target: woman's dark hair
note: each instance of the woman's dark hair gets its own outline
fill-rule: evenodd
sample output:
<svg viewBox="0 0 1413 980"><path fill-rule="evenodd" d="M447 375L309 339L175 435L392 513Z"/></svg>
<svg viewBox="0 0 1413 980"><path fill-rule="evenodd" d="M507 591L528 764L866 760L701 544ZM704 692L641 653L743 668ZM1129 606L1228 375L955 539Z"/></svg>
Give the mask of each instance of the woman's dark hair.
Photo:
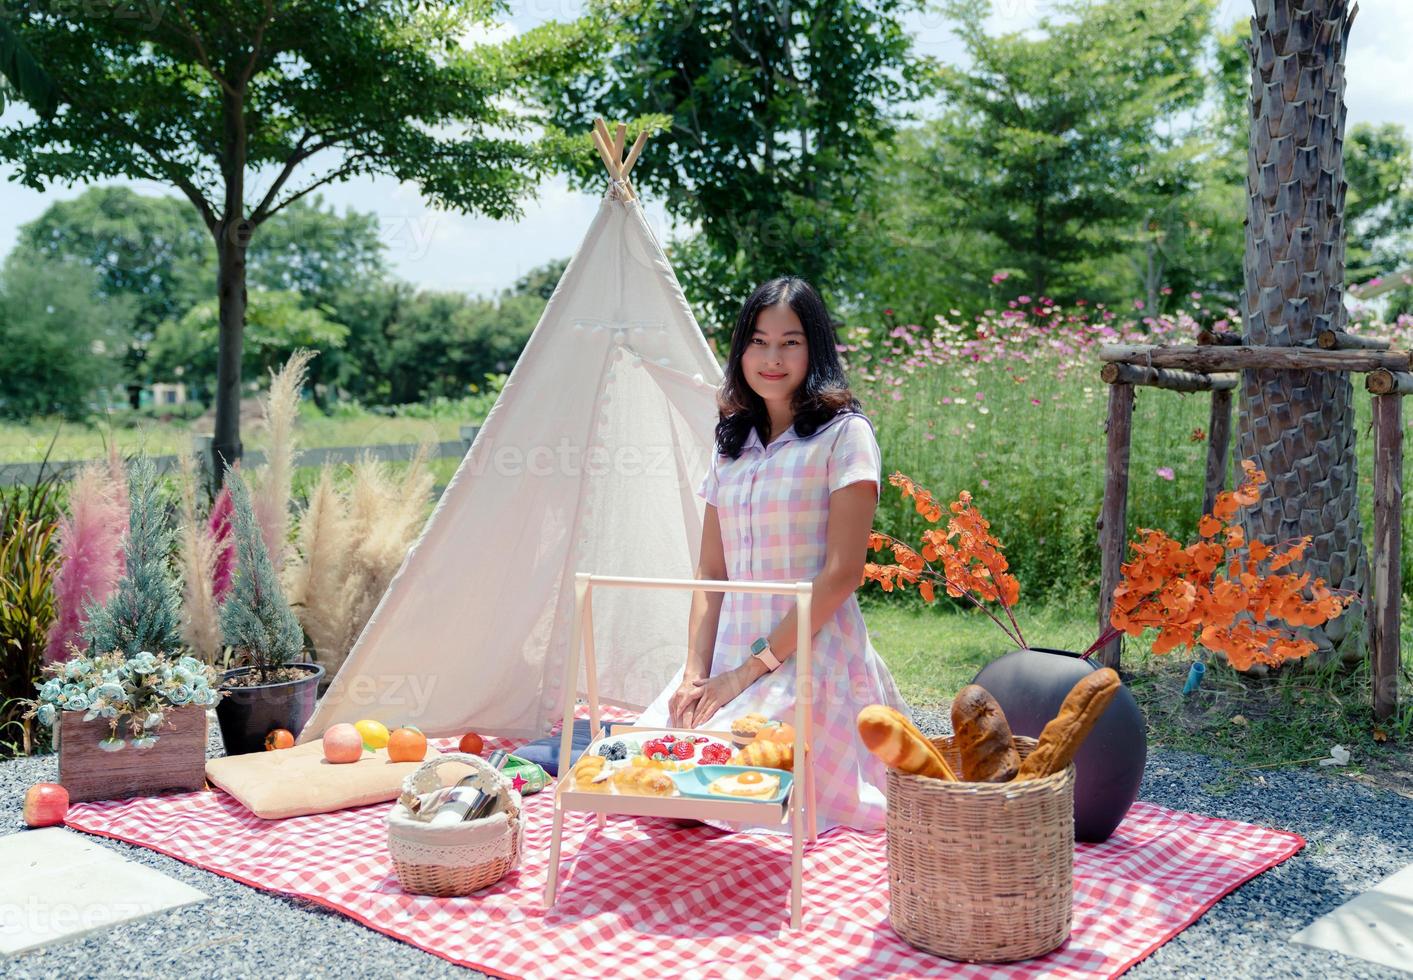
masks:
<svg viewBox="0 0 1413 980"><path fill-rule="evenodd" d="M806 336L808 363L805 379L795 391L792 402L795 431L807 438L840 412L861 412L861 406L850 390L837 349L837 335L820 294L810 283L800 277L782 276L761 284L744 303L734 327L722 385L718 394L719 419L716 430L717 451L737 459L752 427L756 429L763 445L770 437L770 421L764 401L748 384L741 365L743 353L753 337L759 312L781 303L787 304L799 319Z"/></svg>

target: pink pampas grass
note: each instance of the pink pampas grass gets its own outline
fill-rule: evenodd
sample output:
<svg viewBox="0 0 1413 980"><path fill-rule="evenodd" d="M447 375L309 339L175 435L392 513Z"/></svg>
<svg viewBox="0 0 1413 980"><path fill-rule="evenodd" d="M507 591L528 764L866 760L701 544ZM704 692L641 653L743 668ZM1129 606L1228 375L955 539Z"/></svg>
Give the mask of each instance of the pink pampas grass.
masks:
<svg viewBox="0 0 1413 980"><path fill-rule="evenodd" d="M128 522L127 482L115 482L116 477L124 475L121 461L114 452L107 465L87 465L81 469L71 484L68 511L60 520L58 535L60 563L53 585L56 617L48 635L45 660L50 663L67 661L75 646L82 650L82 631L86 622L85 607L88 602L102 603L111 595L121 575L123 566L123 544Z"/></svg>
<svg viewBox="0 0 1413 980"><path fill-rule="evenodd" d="M236 560L235 544L232 532L233 504L229 488L223 484L222 488L213 503L208 522L208 531L215 548L212 590L214 599L219 605L231 589Z"/></svg>

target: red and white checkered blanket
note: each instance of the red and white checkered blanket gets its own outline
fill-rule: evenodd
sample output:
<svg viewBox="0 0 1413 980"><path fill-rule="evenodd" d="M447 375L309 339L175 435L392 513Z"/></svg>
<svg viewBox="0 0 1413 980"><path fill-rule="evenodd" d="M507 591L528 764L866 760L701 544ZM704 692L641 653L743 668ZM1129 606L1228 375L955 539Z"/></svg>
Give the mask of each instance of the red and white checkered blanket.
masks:
<svg viewBox="0 0 1413 980"><path fill-rule="evenodd" d="M391 803L277 821L258 819L220 791L75 805L69 810L69 827L143 846L252 886L310 899L453 962L506 978L619 977L1108 977L1118 975L1189 925L1220 898L1257 874L1289 858L1305 844L1300 835L1138 803L1108 843L1077 847L1073 931L1067 944L1043 958L1006 966L959 964L918 951L902 942L888 925L888 889L884 835L834 830L806 849L804 927L798 934L788 930L789 838L721 833L710 828L672 829L660 821L612 817L601 833L586 814L567 815L560 896L554 910L542 909L552 811L551 790L526 798L526 852L519 871L471 898L439 899L405 894L399 887L387 851L383 819Z"/></svg>

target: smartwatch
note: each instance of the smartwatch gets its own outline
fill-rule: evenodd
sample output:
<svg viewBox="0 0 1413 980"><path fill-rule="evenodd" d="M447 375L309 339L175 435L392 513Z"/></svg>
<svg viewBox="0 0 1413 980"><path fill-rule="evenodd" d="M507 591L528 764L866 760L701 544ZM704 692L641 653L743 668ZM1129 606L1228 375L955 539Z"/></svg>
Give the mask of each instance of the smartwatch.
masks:
<svg viewBox="0 0 1413 980"><path fill-rule="evenodd" d="M760 636L753 642L750 649L753 656L764 664L768 671L774 671L781 666L781 662L771 651L766 637Z"/></svg>

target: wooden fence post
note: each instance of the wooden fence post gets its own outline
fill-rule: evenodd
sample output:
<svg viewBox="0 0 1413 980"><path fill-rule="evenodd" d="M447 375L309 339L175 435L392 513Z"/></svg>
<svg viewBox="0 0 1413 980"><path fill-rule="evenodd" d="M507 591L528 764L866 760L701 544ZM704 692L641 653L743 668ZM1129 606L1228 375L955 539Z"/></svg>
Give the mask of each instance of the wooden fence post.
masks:
<svg viewBox="0 0 1413 980"><path fill-rule="evenodd" d="M1208 449L1202 514L1211 514L1217 496L1225 487L1230 437L1232 395L1229 389L1214 389L1211 394L1211 403L1208 432Z"/></svg>
<svg viewBox="0 0 1413 980"><path fill-rule="evenodd" d="M1388 719L1396 711L1401 635L1400 606L1402 595L1401 574L1402 453L1402 393L1390 393L1373 396L1374 459L1373 636L1372 663L1374 712L1377 719Z"/></svg>
<svg viewBox="0 0 1413 980"><path fill-rule="evenodd" d="M1099 600L1099 627L1101 634L1108 630L1114 590L1119 581L1125 543L1131 432L1134 400L1134 386L1124 383L1110 384L1106 427L1107 439L1105 484L1102 508L1097 524L1101 554L1101 588ZM1116 637L1098 650L1098 659L1102 665L1118 669L1121 655L1121 637Z"/></svg>

